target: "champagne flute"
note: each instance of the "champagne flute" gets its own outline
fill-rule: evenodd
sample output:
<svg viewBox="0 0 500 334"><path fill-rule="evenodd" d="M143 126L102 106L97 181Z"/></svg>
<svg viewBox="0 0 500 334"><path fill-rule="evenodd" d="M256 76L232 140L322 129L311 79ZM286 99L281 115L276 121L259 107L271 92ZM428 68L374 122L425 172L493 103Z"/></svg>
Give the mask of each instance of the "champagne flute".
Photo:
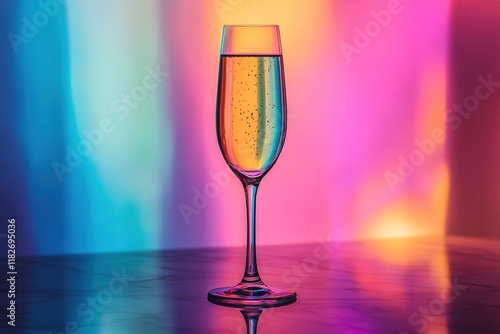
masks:
<svg viewBox="0 0 500 334"><path fill-rule="evenodd" d="M247 242L245 271L241 282L234 286L209 290L208 299L213 302L224 305L241 306L277 306L295 302L296 292L269 287L260 278L257 267L256 256L256 194L260 182L274 165L283 147L286 130L286 101L284 73L279 29L278 25L224 25L221 47L216 115L216 126L218 142L223 156L231 170L238 176L244 187L247 207Z"/></svg>

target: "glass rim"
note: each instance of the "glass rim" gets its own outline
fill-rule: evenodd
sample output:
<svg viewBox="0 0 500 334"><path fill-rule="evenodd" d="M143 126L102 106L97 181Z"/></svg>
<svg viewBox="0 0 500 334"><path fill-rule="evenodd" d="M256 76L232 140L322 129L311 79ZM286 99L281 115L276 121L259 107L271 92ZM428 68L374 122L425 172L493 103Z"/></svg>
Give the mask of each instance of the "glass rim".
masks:
<svg viewBox="0 0 500 334"><path fill-rule="evenodd" d="M279 25L275 24L229 24L223 25L220 55L282 55L280 31Z"/></svg>
<svg viewBox="0 0 500 334"><path fill-rule="evenodd" d="M259 27L266 28L273 28L278 27L279 29L279 25L275 24L233 24L226 24L222 26L225 27L238 27L245 28L243 27L256 28L261 28Z"/></svg>

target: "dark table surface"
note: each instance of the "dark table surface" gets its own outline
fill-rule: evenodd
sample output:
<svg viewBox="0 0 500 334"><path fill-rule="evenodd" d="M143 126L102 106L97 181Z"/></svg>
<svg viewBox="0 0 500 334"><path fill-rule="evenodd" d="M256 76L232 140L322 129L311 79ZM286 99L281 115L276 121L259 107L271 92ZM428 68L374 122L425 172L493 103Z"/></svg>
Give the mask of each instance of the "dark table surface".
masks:
<svg viewBox="0 0 500 334"><path fill-rule="evenodd" d="M322 241L312 244L258 247L259 270L266 284L297 291L298 299L294 304L262 311L258 324L258 333L385 333L403 334L414 333L500 333L500 241L452 237L444 238L427 238L391 239L374 241L329 243ZM218 333L222 334L245 333L245 321L239 310L211 304L206 299L207 291L213 288L235 284L241 278L245 251L241 248L223 248L148 252L18 258L17 262L16 293L16 328L8 327L5 312L7 296L1 298L3 314L0 326L0 332L39 333ZM7 284L2 283L2 294L6 294Z"/></svg>

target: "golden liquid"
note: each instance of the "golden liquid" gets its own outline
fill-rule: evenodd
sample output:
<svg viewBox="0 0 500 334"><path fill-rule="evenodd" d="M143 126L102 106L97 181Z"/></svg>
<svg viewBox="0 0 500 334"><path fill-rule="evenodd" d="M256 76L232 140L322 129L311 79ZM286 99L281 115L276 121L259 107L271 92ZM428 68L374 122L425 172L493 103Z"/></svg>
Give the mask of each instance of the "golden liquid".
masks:
<svg viewBox="0 0 500 334"><path fill-rule="evenodd" d="M221 56L218 93L217 122L218 139L221 150L226 161L234 171L248 177L259 177L263 175L272 167L280 153L283 146L286 129L286 107L282 60L282 56Z"/></svg>

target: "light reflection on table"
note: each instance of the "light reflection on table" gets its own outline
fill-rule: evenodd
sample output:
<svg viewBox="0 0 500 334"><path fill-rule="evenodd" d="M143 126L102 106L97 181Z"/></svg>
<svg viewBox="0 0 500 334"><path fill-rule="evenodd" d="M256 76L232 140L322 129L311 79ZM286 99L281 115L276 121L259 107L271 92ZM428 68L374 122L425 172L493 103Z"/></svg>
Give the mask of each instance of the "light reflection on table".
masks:
<svg viewBox="0 0 500 334"><path fill-rule="evenodd" d="M380 334L425 333L500 333L500 242L450 237L446 238L420 238L325 244L313 244L260 247L258 254L261 274L268 285L297 290L298 300L295 304L264 310L259 318L258 333L340 333L344 334L371 333ZM23 333L78 333L121 333L245 333L245 323L240 311L211 304L206 299L207 291L214 287L234 284L239 281L243 266L244 250L239 248L215 249L20 258L18 264L16 306L16 330ZM0 326L5 329L7 321L1 321ZM1 299L1 307L5 306L6 297Z"/></svg>

